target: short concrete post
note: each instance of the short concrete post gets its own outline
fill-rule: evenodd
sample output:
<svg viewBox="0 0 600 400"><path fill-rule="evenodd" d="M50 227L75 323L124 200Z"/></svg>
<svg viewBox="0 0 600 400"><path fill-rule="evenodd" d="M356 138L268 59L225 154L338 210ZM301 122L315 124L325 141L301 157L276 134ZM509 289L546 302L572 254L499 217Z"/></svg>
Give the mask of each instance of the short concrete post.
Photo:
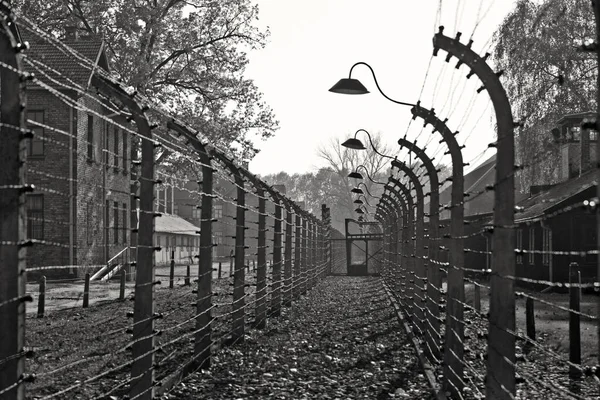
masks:
<svg viewBox="0 0 600 400"><path fill-rule="evenodd" d="M44 318L45 304L46 282L46 278L47 277L43 276L40 278L39 285L38 310L37 315L38 318Z"/></svg>
<svg viewBox="0 0 600 400"><path fill-rule="evenodd" d="M87 308L89 305L89 300L90 280L90 274L86 272L85 277L84 289L83 298L83 308Z"/></svg>

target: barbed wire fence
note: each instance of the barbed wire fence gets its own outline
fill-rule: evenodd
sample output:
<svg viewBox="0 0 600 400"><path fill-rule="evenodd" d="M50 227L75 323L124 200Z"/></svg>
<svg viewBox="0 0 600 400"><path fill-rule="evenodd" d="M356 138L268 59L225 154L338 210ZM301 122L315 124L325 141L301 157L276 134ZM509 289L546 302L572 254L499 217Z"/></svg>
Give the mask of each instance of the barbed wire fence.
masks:
<svg viewBox="0 0 600 400"><path fill-rule="evenodd" d="M342 235L330 226L330 210L324 205L318 218L235 162L227 151L150 100L117 82L90 53L93 43L83 40L81 47L71 46L45 33L24 15L15 15L7 2L0 3L0 80L2 144L0 148L0 315L3 336L0 345L0 398L21 399L27 394L40 399L123 396L133 399L151 399L163 394L190 372L209 368L214 354L222 346L243 342L250 328L265 329L267 321L298 301L346 255L328 239ZM98 321L85 312L53 311L52 321L26 314L26 304L34 301L27 279L39 279L43 284L35 295L38 305L55 300L52 291L60 284L82 284L72 307L89 306L102 291L104 300L122 300L103 303L108 316ZM175 220L174 201L166 192L184 194L187 210L199 226ZM231 271L219 269L213 259L213 248L218 244L233 252ZM90 279L104 268L120 280L118 284ZM159 218L180 224L169 232L155 230ZM157 153L167 151L173 158L167 170L157 160ZM215 243L214 224L218 222L223 230Z"/></svg>
<svg viewBox="0 0 600 400"><path fill-rule="evenodd" d="M446 109L441 116L417 103L412 112L414 117L433 129L432 135L423 146L404 137L398 143L418 157L423 164L417 167L398 162L377 208L377 218L384 228L384 260L382 276L386 287L397 301L419 348L427 374L439 378L438 395L443 398L462 399L525 399L541 397L553 399L596 399L600 390L598 348L600 344L598 303L598 202L599 164L589 158L589 152L598 154L597 111L584 110L561 128L562 138L577 135L580 147L589 149L582 158L578 176L535 193L515 207L515 177L548 162L550 152L541 153L524 163L514 162L514 130L523 129L523 123L514 119L499 78L503 71L493 71L486 63L487 54L479 57L471 48L472 40L462 45L459 31L454 38L446 37L442 26L434 38L434 56L441 50L447 51L446 62L457 57L457 72L469 68L468 78L475 74L483 83L476 93L488 92L495 110L498 127L498 139L465 164L459 156L463 145L453 144L450 136L460 138ZM494 184L462 186L465 176L463 168L482 159L489 149L497 149L496 157L481 174L495 173ZM454 173L434 190L431 176L440 172L432 162L441 150L452 157ZM493 204L490 213L465 216L466 207L484 200ZM433 198L450 186L457 192L434 208ZM444 136L431 156L426 146L440 133ZM414 186L430 188L430 192L420 196ZM583 45L581 51L596 51L596 47ZM472 110L472 96L464 115Z"/></svg>

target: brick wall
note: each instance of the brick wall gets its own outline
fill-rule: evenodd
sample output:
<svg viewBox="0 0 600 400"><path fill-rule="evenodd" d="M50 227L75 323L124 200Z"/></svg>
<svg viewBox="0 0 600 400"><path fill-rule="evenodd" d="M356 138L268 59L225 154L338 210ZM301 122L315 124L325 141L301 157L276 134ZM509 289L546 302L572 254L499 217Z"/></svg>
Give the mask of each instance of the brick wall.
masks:
<svg viewBox="0 0 600 400"><path fill-rule="evenodd" d="M75 184L70 181L69 166L71 160L72 177L76 175L76 163L74 159L70 160L69 153L75 157L74 153L69 151L70 146L75 149L77 138L69 135L74 131L70 123L72 117L71 108L47 91L33 87L28 88L27 112L43 111L43 124L54 129L43 128L43 154L27 156L27 182L34 185L37 189L31 194L43 196L43 226L41 239L46 244L37 244L29 248L27 252L27 261L28 269L43 266L70 265L70 249L69 244L70 224L75 231L77 225L75 221L69 219L69 205L70 201L76 202L70 196L70 190L75 191ZM60 271L44 271L43 275L52 276L74 272L68 269ZM34 279L43 272L31 272L29 277ZM33 128L33 124L28 124L28 128Z"/></svg>
<svg viewBox="0 0 600 400"><path fill-rule="evenodd" d="M127 145L127 150L131 149L131 135L119 129L115 132L115 126L96 115L82 111L77 111L77 133L78 137L77 156L77 205L76 209L78 225L77 234L77 259L82 271L86 270L85 266L92 266L102 264L126 247L129 239L130 164L129 156L127 160L127 168L123 169L123 139L125 134ZM103 115L109 114L99 103L88 98L80 98L79 103ZM92 116L93 130L93 145L91 158L88 157L88 128L89 116ZM115 162L115 136L117 139L116 165ZM111 119L124 125L124 120Z"/></svg>
<svg viewBox="0 0 600 400"><path fill-rule="evenodd" d="M42 235L38 238L44 242L28 249L27 260L28 268L47 266L62 266L77 265L81 268L61 268L30 272L29 279L35 279L41 274L55 278L83 275L89 266L96 266L103 263L127 246L129 238L130 199L129 192L130 155L126 157L127 165L124 169L123 147L125 139L127 151L131 149L131 135L118 129L116 147L114 126L107 123L97 116L93 116L94 144L92 158L88 158L88 113L74 109L60 101L52 94L42 89L28 88L28 111L33 112L39 111L43 112L42 123L49 127L37 132L43 136L43 154L28 156L27 181L37 188L31 195L43 195L43 222ZM109 113L98 102L88 98L80 98L78 103L101 114ZM74 212L69 219L70 206ZM124 125L125 121L121 118L120 123Z"/></svg>

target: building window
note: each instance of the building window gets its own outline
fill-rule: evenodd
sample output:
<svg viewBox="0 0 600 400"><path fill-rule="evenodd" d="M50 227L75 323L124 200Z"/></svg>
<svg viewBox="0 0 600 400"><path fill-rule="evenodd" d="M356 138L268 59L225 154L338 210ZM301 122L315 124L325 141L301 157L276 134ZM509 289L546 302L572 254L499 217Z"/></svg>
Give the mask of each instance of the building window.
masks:
<svg viewBox="0 0 600 400"><path fill-rule="evenodd" d="M128 229L127 228L128 225L127 220L128 222L127 213L127 204L123 202L122 207L122 227L123 237L122 235L123 240L123 244L127 244L128 242L127 237L127 233Z"/></svg>
<svg viewBox="0 0 600 400"><path fill-rule="evenodd" d="M528 261L530 265L533 265L535 261L535 256L534 252L535 248L535 228L536 227L532 226L529 229L529 250Z"/></svg>
<svg viewBox="0 0 600 400"><path fill-rule="evenodd" d="M32 124L28 124L28 128L33 132L33 137L29 141L28 151L28 155L32 157L36 157L43 156L44 152L44 127ZM30 121L41 124L44 124L44 111L36 110L27 110L27 121Z"/></svg>
<svg viewBox="0 0 600 400"><path fill-rule="evenodd" d="M95 160L94 153L94 119L92 115L88 115L87 124L87 158L90 162Z"/></svg>
<svg viewBox="0 0 600 400"><path fill-rule="evenodd" d="M522 233L522 229L518 229L516 232L516 246L518 251L519 251L516 256L516 260L517 264L523 264L523 258L522 251L524 250L523 247Z"/></svg>
<svg viewBox="0 0 600 400"><path fill-rule="evenodd" d="M161 237L162 236L158 235L156 237L156 246L161 247Z"/></svg>
<svg viewBox="0 0 600 400"><path fill-rule="evenodd" d="M128 148L127 143L128 145L127 138L127 132L124 130L122 130L123 154L122 156L123 160L123 173L127 173L128 169Z"/></svg>
<svg viewBox="0 0 600 400"><path fill-rule="evenodd" d="M192 218L200 220L201 218L201 209L196 206L192 206Z"/></svg>
<svg viewBox="0 0 600 400"><path fill-rule="evenodd" d="M214 231L214 235L213 240L214 244L221 245L223 244L223 232L219 231L215 232Z"/></svg>
<svg viewBox="0 0 600 400"><path fill-rule="evenodd" d="M114 167L116 170L119 166L119 159L118 161L119 155L119 139L120 133L117 127L115 125L114 128L114 134L113 153L114 151L113 157Z"/></svg>
<svg viewBox="0 0 600 400"><path fill-rule="evenodd" d="M114 244L118 244L119 242L119 203L115 201L113 205L113 226Z"/></svg>
<svg viewBox="0 0 600 400"><path fill-rule="evenodd" d="M543 255L542 257L543 265L550 266L552 265L552 230L549 228L543 228L542 233L543 231L543 244L542 242Z"/></svg>
<svg viewBox="0 0 600 400"><path fill-rule="evenodd" d="M213 218L218 219L222 218L223 212L223 205L221 204L215 204L217 205L213 205Z"/></svg>
<svg viewBox="0 0 600 400"><path fill-rule="evenodd" d="M38 239L42 240L44 237L44 201L43 194L32 194L27 196L26 202L27 208L27 234L29 239Z"/></svg>

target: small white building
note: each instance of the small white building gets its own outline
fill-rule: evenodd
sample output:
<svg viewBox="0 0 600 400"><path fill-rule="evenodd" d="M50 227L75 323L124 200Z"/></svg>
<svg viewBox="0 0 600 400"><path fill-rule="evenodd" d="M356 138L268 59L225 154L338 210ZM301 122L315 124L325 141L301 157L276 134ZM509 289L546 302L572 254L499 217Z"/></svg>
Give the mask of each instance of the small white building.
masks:
<svg viewBox="0 0 600 400"><path fill-rule="evenodd" d="M154 245L162 249L155 251L155 261L156 265L162 265L170 263L171 259L171 252L174 251L175 264L184 264L197 262L194 258L199 253L199 234L200 228L180 217L172 214L163 214L159 217L155 218L155 222Z"/></svg>

